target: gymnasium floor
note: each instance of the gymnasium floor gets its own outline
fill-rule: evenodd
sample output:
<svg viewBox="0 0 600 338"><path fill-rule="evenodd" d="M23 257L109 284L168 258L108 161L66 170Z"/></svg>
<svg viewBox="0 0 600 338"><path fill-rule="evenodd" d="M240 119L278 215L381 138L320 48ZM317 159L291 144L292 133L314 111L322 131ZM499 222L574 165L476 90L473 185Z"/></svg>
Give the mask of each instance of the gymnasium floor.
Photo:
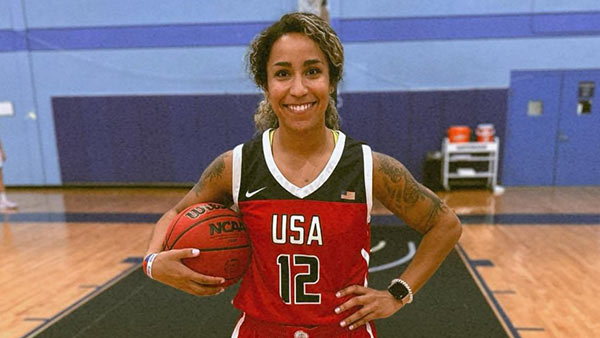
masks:
<svg viewBox="0 0 600 338"><path fill-rule="evenodd" d="M456 249L480 290L504 327L509 337L600 337L600 302L595 301L600 291L597 281L600 277L600 187L536 187L532 188L507 188L504 194L496 196L485 190L465 190L439 193L459 215L464 225L463 235ZM0 235L0 338L32 337L139 267L139 260L143 254L155 220L164 211L179 200L186 190L173 188L147 189L123 188L45 189L11 189L8 196L20 204L19 211L0 211L3 220ZM379 223L385 223L391 219L381 207L374 209ZM383 247L386 241L378 240L373 246Z"/></svg>

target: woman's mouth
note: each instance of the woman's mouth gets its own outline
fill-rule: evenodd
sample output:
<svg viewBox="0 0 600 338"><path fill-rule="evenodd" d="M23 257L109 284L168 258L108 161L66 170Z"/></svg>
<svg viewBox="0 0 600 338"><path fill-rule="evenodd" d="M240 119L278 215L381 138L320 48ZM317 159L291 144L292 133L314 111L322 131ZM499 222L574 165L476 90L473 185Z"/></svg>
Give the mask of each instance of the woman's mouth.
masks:
<svg viewBox="0 0 600 338"><path fill-rule="evenodd" d="M300 113L304 112L308 110L316 104L316 102L311 102L313 103L295 104L284 104L283 106L291 111L296 113Z"/></svg>

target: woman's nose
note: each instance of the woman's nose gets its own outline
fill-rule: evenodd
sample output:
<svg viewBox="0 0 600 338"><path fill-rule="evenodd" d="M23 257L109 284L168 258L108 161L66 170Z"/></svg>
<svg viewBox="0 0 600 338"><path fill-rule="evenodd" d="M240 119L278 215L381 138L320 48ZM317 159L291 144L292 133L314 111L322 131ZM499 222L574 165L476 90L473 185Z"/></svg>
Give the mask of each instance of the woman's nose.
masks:
<svg viewBox="0 0 600 338"><path fill-rule="evenodd" d="M298 97L300 97L306 94L308 90L304 82L304 79L300 76L295 76L292 80L291 84L290 93L292 95Z"/></svg>

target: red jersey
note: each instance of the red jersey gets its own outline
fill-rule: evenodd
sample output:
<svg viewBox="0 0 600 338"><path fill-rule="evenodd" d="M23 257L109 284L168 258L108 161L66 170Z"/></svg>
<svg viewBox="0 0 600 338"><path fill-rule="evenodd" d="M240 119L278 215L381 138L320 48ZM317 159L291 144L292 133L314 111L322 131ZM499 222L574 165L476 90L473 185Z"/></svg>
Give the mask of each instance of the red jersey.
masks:
<svg viewBox="0 0 600 338"><path fill-rule="evenodd" d="M233 304L247 315L263 321L305 326L337 324L350 313L335 314L334 309L349 298L340 299L335 296L336 292L350 285L367 285L370 243L370 212L372 204L372 157L370 148L340 133L333 152L324 169L314 181L301 188L294 185L283 176L274 162L268 130L263 135L235 148L233 152L233 193L234 201L241 213L252 243L252 258L249 269L243 279Z"/></svg>

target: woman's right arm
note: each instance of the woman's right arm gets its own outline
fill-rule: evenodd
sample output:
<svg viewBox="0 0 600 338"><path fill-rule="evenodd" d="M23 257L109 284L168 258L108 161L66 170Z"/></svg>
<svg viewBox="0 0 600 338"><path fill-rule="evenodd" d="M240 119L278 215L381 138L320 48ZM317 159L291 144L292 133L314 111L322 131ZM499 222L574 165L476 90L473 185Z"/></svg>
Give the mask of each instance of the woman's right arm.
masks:
<svg viewBox="0 0 600 338"><path fill-rule="evenodd" d="M146 257L151 254L157 253L151 267L152 278L183 291L199 296L214 295L224 290L220 285L225 281L221 276L209 276L198 273L190 269L182 263L180 259L198 256L202 257L202 252L198 252L194 248L178 249L163 251L163 243L166 232L172 220L183 210L191 205L204 202L214 202L230 206L232 202L231 189L232 175L232 152L228 151L219 156L207 167L194 187L172 208L162 215L156 224L146 253Z"/></svg>

